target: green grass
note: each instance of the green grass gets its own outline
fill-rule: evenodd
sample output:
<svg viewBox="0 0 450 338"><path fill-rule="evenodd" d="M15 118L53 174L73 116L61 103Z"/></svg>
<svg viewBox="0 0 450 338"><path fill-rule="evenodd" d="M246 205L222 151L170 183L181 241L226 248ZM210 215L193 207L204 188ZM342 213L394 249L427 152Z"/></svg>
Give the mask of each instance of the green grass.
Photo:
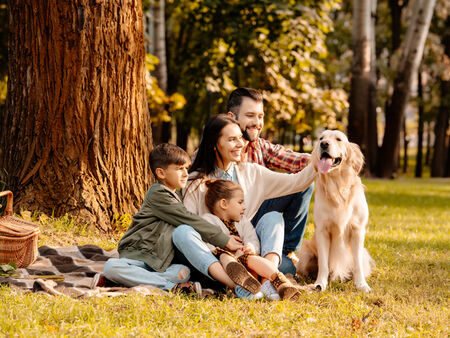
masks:
<svg viewBox="0 0 450 338"><path fill-rule="evenodd" d="M427 179L417 180L408 178L394 181L378 180L364 180L371 215L365 244L377 264L376 272L367 280L374 292L366 294L357 291L352 283L332 283L327 291L306 293L298 302L273 302L265 301L251 302L228 298L199 300L185 296L172 295L160 296L134 296L81 300L33 294L17 294L6 287L0 288L0 302L5 305L0 313L0 333L7 336L178 336L344 336L377 336L448 337L450 333L449 310L450 250L450 179ZM77 243L78 236L65 237L69 231L81 234L82 242L87 240L108 248L117 241L118 235L111 238L99 236L92 230L80 230L69 221L52 219L44 226L46 235L45 244L59 244L54 238L67 237L66 244ZM313 227L309 224L306 237L311 237ZM55 222L66 223L66 229L62 226L51 226Z"/></svg>

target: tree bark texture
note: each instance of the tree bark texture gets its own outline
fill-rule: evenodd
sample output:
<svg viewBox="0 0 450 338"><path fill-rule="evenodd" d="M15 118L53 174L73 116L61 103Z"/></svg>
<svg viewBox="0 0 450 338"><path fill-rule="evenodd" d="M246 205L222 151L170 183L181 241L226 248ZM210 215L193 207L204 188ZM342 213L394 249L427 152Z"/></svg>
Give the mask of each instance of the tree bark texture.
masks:
<svg viewBox="0 0 450 338"><path fill-rule="evenodd" d="M352 72L350 100L348 134L349 140L359 145L364 155L367 156L368 124L369 94L370 78L371 56L371 0L366 0L362 1L353 1L353 20L354 24L353 29L353 49Z"/></svg>
<svg viewBox="0 0 450 338"><path fill-rule="evenodd" d="M75 0L67 1L45 0L9 0L10 17L9 70L7 108L2 122L0 167L7 169L9 186L17 195L19 208L52 212L57 216L68 212L107 230L115 213L136 212L152 179L147 158L152 147L149 115L146 102L144 73L145 57L141 0Z"/></svg>
<svg viewBox="0 0 450 338"><path fill-rule="evenodd" d="M415 3L415 12L409 23L399 70L395 77L394 84L394 90L386 112L386 123L382 146L380 150L379 163L379 176L386 178L392 178L396 173L397 169L395 165L395 159L398 155L398 151L400 139L401 123L408 100L413 76L418 70L430 24L434 9L435 0L417 0Z"/></svg>

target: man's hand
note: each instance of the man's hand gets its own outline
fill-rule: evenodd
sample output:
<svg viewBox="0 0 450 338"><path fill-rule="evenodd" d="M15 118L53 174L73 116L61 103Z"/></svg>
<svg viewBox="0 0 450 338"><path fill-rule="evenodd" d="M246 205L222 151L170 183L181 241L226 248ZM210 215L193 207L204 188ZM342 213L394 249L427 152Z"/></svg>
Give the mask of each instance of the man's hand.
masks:
<svg viewBox="0 0 450 338"><path fill-rule="evenodd" d="M230 237L230 239L226 245L225 248L233 252L243 248L242 241L239 236L236 236L234 235Z"/></svg>
<svg viewBox="0 0 450 338"><path fill-rule="evenodd" d="M243 251L246 253L255 254L255 249L252 243L246 243L243 248Z"/></svg>

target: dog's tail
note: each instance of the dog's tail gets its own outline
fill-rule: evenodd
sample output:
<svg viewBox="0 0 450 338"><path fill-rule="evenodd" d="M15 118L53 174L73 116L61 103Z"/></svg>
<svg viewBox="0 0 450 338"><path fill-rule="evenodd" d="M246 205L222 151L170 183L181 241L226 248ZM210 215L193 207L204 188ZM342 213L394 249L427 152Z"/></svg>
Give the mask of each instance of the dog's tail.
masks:
<svg viewBox="0 0 450 338"><path fill-rule="evenodd" d="M318 270L317 247L314 238L312 239L303 241L302 245L298 253L298 262L296 266L297 274L298 275L304 278L317 279Z"/></svg>

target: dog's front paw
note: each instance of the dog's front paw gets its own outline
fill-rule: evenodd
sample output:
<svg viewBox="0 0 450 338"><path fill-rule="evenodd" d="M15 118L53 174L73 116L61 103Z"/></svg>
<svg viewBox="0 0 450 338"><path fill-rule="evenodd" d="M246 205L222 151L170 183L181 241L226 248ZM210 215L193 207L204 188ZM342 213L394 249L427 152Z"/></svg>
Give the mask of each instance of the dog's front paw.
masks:
<svg viewBox="0 0 450 338"><path fill-rule="evenodd" d="M363 284L356 285L356 287L357 289L366 293L370 293L372 290L367 283L363 283Z"/></svg>
<svg viewBox="0 0 450 338"><path fill-rule="evenodd" d="M327 283L325 282L317 282L317 280L315 284L314 282L314 288L318 291L325 291L327 286Z"/></svg>

